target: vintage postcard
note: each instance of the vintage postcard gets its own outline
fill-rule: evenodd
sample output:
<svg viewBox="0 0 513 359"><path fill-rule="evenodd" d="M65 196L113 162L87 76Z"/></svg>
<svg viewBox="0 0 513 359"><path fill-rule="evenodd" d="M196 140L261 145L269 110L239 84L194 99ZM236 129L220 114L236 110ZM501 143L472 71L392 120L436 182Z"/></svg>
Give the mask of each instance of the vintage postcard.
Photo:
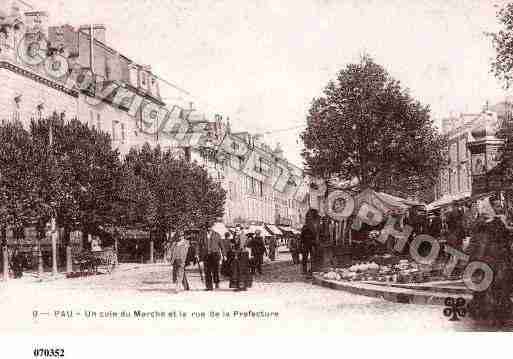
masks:
<svg viewBox="0 0 513 359"><path fill-rule="evenodd" d="M6 335L203 336L369 335L419 333L505 332L513 329L513 98L513 1L302 0L298 1L171 0L153 1L119 0L0 0L0 332ZM74 357L61 345L33 345L29 357Z"/></svg>

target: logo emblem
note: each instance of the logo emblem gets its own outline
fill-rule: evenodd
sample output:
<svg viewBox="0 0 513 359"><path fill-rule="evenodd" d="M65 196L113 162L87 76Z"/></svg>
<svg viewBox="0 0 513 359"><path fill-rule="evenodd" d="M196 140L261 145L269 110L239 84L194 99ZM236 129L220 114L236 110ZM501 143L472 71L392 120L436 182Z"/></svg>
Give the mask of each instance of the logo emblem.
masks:
<svg viewBox="0 0 513 359"><path fill-rule="evenodd" d="M466 306L465 308L466 303L465 299L460 297L456 299L451 297L447 297L444 302L446 307L443 311L444 316L450 317L449 321L460 321L459 317L465 317L467 313Z"/></svg>

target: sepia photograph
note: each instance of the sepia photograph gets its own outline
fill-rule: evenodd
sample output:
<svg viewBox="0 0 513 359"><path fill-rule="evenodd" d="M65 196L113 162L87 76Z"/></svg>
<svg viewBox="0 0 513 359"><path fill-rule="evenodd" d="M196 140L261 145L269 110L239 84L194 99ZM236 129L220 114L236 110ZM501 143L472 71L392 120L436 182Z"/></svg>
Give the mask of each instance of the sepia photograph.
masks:
<svg viewBox="0 0 513 359"><path fill-rule="evenodd" d="M457 335L484 332L499 334L513 330L513 1L444 0L242 0L76 0L0 0L0 334L36 337L93 335L131 337L220 335L227 338L302 335L306 336ZM74 357L64 340L52 345L30 345L19 357Z"/></svg>

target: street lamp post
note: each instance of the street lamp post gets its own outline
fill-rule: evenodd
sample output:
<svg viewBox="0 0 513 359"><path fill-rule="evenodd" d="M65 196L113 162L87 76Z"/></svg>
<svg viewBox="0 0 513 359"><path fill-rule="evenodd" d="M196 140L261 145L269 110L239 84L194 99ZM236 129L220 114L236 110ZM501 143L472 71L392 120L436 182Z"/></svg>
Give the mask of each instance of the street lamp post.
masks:
<svg viewBox="0 0 513 359"><path fill-rule="evenodd" d="M6 238L6 231L5 227L1 227L1 244L3 260L3 278L6 282L9 278L8 250Z"/></svg>
<svg viewBox="0 0 513 359"><path fill-rule="evenodd" d="M57 275L58 271L57 266L57 233L56 218L55 207L56 203L50 203L52 216L50 220L50 232L52 251L52 274L53 276ZM50 162L53 166L53 123L57 118L57 113L55 113L50 117L48 127L49 125L49 150Z"/></svg>
<svg viewBox="0 0 513 359"><path fill-rule="evenodd" d="M39 277L42 277L44 273L43 258L41 245L42 237L44 234L44 230L45 229L41 228L41 224L38 224L38 244L37 248L38 254L38 273Z"/></svg>
<svg viewBox="0 0 513 359"><path fill-rule="evenodd" d="M50 222L51 224L51 229L50 234L51 238L52 250L52 274L53 276L57 275L58 272L57 267L57 238L56 220L54 215Z"/></svg>

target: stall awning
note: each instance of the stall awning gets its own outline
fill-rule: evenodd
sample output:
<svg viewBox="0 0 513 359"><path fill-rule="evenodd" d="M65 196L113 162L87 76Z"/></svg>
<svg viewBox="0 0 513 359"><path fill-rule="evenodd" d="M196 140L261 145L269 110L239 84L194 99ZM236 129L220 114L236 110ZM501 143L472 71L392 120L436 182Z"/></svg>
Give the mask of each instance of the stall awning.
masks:
<svg viewBox="0 0 513 359"><path fill-rule="evenodd" d="M282 230L285 234L290 235L291 235L295 234L293 228L289 226L279 226L280 230Z"/></svg>
<svg viewBox="0 0 513 359"><path fill-rule="evenodd" d="M230 232L229 230L224 223L220 222L216 222L212 227L212 230L217 233L221 235L222 238L224 238L226 232Z"/></svg>
<svg viewBox="0 0 513 359"><path fill-rule="evenodd" d="M260 225L250 225L249 228L248 232L251 233L256 233L257 230L260 230L262 236L265 237L269 237L273 235L273 234L262 226Z"/></svg>
<svg viewBox="0 0 513 359"><path fill-rule="evenodd" d="M404 199L387 194L386 193L373 191L372 189L366 189L359 194L354 198L355 204L355 208L359 208L364 203L371 205L386 215L391 214L405 214L410 206L404 203Z"/></svg>
<svg viewBox="0 0 513 359"><path fill-rule="evenodd" d="M426 206L427 210L430 211L450 204L455 201L459 201L467 198L471 196L471 192L464 192L466 193L462 193L454 195L445 195L440 198L437 200L431 203Z"/></svg>
<svg viewBox="0 0 513 359"><path fill-rule="evenodd" d="M272 224L267 224L266 227L273 235L283 235L283 232L276 226Z"/></svg>

